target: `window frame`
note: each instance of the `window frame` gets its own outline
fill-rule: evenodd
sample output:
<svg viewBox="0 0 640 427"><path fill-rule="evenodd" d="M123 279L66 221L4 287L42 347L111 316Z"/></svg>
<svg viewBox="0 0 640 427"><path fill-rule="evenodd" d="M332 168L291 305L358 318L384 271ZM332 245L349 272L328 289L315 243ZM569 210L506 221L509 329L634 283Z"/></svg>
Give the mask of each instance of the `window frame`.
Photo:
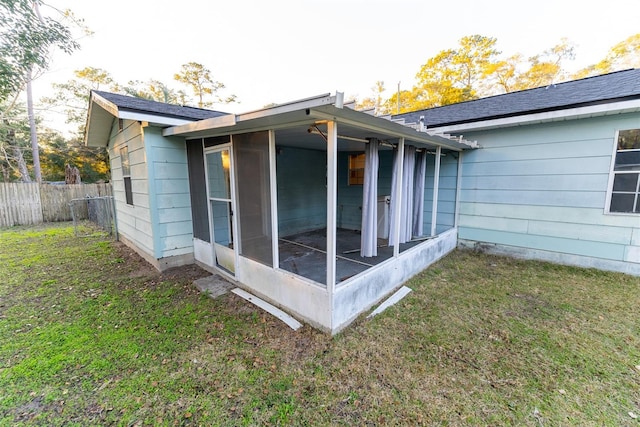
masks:
<svg viewBox="0 0 640 427"><path fill-rule="evenodd" d="M123 181L125 196L125 200L127 205L134 206L133 199L131 176L130 157L128 151L128 144L123 144L119 149L120 158Z"/></svg>
<svg viewBox="0 0 640 427"><path fill-rule="evenodd" d="M356 185L363 186L364 182L365 160L365 152L359 153L348 153L348 160L347 185L349 186ZM362 168L352 168L352 158L357 159L355 158L362 157ZM361 176L352 177L352 171L354 172L358 171L362 171ZM359 181L357 182L352 182L352 179Z"/></svg>
<svg viewBox="0 0 640 427"><path fill-rule="evenodd" d="M611 204L614 192L613 193L613 188L616 175L621 174L635 174L639 175L635 194L635 199L634 201L636 209L640 210L640 188L638 188L640 179L640 171L616 171L615 168L617 155L619 151L618 149L620 133L621 131L636 130L640 128L627 128L616 130L614 140L611 159L608 183L605 205L605 213L612 215L635 216L640 216L640 212L627 212L611 211ZM627 152L631 150L623 150ZM631 149L634 151L637 149Z"/></svg>

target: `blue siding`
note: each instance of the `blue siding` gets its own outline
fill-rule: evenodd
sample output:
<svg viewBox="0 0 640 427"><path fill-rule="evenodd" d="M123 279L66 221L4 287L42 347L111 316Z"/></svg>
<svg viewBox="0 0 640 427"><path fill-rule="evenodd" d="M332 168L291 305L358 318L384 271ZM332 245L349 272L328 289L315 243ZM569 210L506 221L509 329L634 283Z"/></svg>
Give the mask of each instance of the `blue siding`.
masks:
<svg viewBox="0 0 640 427"><path fill-rule="evenodd" d="M363 185L348 185L348 178L349 155L360 153L344 152L338 152L338 189L337 200L338 206L337 219L338 227L351 230L361 230L362 215ZM391 184L393 157L393 150L381 150L379 154L378 196L389 196L391 193Z"/></svg>
<svg viewBox="0 0 640 427"><path fill-rule="evenodd" d="M167 257L188 254L193 252L193 233L186 149L185 141L181 138L171 138L163 137L161 128L151 127L144 127L144 138L149 175L149 193L151 220L154 232L154 257L159 259Z"/></svg>
<svg viewBox="0 0 640 427"><path fill-rule="evenodd" d="M326 227L327 218L326 213L326 155L324 151L301 149L290 147L282 147L277 156L276 175L277 183L279 235L284 236Z"/></svg>
<svg viewBox="0 0 640 427"><path fill-rule="evenodd" d="M640 249L636 237L640 232L640 215L605 215L606 196L616 130L640 127L640 114L634 113L492 130L465 134L466 139L477 140L482 148L463 153L463 159L459 237L463 239L576 256L620 262L640 263Z"/></svg>

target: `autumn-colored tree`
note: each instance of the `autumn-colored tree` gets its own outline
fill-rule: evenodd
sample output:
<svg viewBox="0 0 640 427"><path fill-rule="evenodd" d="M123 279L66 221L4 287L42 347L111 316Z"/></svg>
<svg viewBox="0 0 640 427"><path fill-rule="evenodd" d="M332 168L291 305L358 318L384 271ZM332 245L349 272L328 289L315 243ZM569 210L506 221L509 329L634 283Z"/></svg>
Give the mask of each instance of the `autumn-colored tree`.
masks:
<svg viewBox="0 0 640 427"><path fill-rule="evenodd" d="M605 57L599 62L584 68L575 73L571 78L581 78L608 73L613 71L622 70L630 68L640 68L640 33L631 36L611 48Z"/></svg>
<svg viewBox="0 0 640 427"><path fill-rule="evenodd" d="M478 83L486 76L499 53L495 48L496 42L495 38L478 35L462 37L457 48L444 50L428 60L416 75L417 83L412 107L419 106L423 108L449 104L478 98Z"/></svg>

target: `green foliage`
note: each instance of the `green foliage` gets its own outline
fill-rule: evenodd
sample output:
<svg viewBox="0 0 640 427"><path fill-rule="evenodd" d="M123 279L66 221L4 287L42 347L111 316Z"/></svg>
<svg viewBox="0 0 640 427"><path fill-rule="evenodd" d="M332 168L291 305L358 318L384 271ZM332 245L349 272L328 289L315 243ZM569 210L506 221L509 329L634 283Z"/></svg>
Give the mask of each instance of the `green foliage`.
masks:
<svg viewBox="0 0 640 427"><path fill-rule="evenodd" d="M205 100L207 96L213 96L216 102L227 103L235 102L237 96L231 95L224 99L218 95L218 91L225 88L224 84L215 80L211 76L211 71L202 64L195 62L190 62L181 66L180 72L174 74L174 79L186 85L191 89L198 100L197 107L202 108L212 107L213 102Z"/></svg>
<svg viewBox="0 0 640 427"><path fill-rule="evenodd" d="M35 68L47 69L51 48L57 48L69 54L80 46L74 41L71 33L66 25L49 17L42 18L39 14L37 7L41 4L41 0L3 0L0 4L0 102L5 100L22 90L30 72Z"/></svg>

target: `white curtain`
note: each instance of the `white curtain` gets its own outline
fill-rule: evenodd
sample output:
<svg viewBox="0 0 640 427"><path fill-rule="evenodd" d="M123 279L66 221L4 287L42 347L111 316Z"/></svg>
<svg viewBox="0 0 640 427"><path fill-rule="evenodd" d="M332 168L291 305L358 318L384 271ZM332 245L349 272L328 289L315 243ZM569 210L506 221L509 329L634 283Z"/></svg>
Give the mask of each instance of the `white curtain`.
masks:
<svg viewBox="0 0 640 427"><path fill-rule="evenodd" d="M416 150L414 146L405 146L402 177L398 177L399 157L396 149L394 155L392 180L391 203L390 210L391 226L389 236L389 246L395 245L395 235L394 233L396 221L395 208L395 201L397 198L397 183L401 178L402 192L399 220L400 220L400 230L399 243L404 243L412 239L413 219L414 184L415 162L415 158Z"/></svg>
<svg viewBox="0 0 640 427"><path fill-rule="evenodd" d="M379 158L378 149L379 143L376 139L372 139L365 147L365 163L363 189L362 220L361 229L361 246L360 255L363 257L370 257L377 256L377 226L378 222L377 213L377 197Z"/></svg>
<svg viewBox="0 0 640 427"><path fill-rule="evenodd" d="M423 225L424 219L424 193L425 187L426 165L427 153L424 149L417 154L415 170L415 187L413 211L413 236L419 237L424 235Z"/></svg>
<svg viewBox="0 0 640 427"><path fill-rule="evenodd" d="M415 167L416 153L416 148L413 146L406 146L405 151L403 171L403 181L401 219L400 243L404 243L411 240L413 228L413 216Z"/></svg>

